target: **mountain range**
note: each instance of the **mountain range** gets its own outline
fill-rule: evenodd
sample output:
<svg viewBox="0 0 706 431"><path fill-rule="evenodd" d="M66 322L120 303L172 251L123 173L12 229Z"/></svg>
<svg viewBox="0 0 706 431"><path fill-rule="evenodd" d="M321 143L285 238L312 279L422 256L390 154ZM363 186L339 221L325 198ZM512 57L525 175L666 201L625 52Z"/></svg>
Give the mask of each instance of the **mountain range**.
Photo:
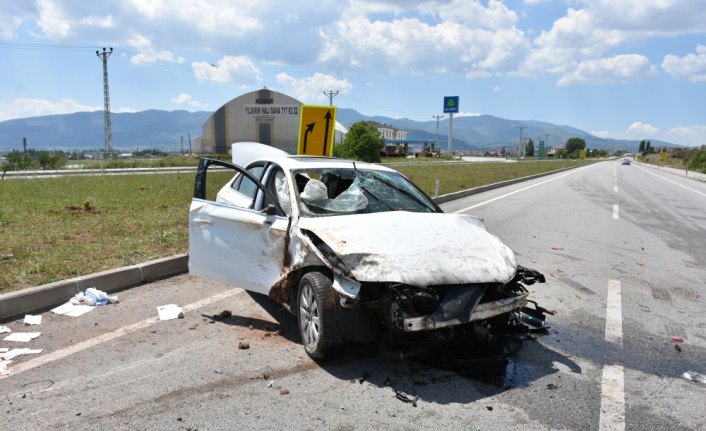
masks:
<svg viewBox="0 0 706 431"><path fill-rule="evenodd" d="M582 137L590 149L596 148L605 150L634 152L638 149L639 141L608 139L597 137L577 128L532 120L522 121L504 119L488 115L457 117L453 119L453 150L496 150L504 147L513 148L518 144L521 130L523 138L532 138L537 149L540 140L545 140L548 146L562 146L571 137ZM25 137L29 148L40 150L100 150L104 148L104 111L96 111L8 120L0 123L0 152L22 150ZM174 111L149 110L135 113L111 113L112 144L115 151L135 151L141 149L154 149L177 152L188 148L188 140L201 135L203 124L213 113L204 111L192 112L181 110ZM377 116L365 116L352 109L337 108L337 121L347 127L358 121L373 121L407 131L408 140L433 141L436 137L437 124L436 120L418 121ZM447 148L448 136L448 117L439 122L439 140L441 149ZM666 142L651 140L652 147L675 146Z"/></svg>

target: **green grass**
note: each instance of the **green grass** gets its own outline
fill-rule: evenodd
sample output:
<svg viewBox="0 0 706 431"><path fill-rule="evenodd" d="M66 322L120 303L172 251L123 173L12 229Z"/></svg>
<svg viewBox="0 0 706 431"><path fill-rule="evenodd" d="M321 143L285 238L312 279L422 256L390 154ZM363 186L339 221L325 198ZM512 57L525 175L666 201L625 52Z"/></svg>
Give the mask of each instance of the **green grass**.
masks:
<svg viewBox="0 0 706 431"><path fill-rule="evenodd" d="M394 165L395 169L403 173L428 194L433 196L435 180L439 179L440 186L439 194L441 195L463 190L549 171L590 163L592 161L564 160L547 160L543 161L525 161L513 163L445 163L425 165Z"/></svg>
<svg viewBox="0 0 706 431"><path fill-rule="evenodd" d="M42 179L0 180L0 254L5 255L0 260L0 293L95 272L186 252L188 245L188 209L193 192L194 174L166 174L162 175L144 175L69 177ZM209 175L209 183L222 185L227 179L224 173Z"/></svg>
<svg viewBox="0 0 706 431"><path fill-rule="evenodd" d="M186 252L188 248L188 208L193 194L194 174L160 174L156 175L135 175L0 180L0 255L0 292L7 292L108 269L147 261ZM471 164L467 163L395 166L429 194L433 195L435 179L439 178L442 194L496 182L576 165L578 161L545 161L537 162ZM213 173L208 176L210 191L226 183L229 173Z"/></svg>

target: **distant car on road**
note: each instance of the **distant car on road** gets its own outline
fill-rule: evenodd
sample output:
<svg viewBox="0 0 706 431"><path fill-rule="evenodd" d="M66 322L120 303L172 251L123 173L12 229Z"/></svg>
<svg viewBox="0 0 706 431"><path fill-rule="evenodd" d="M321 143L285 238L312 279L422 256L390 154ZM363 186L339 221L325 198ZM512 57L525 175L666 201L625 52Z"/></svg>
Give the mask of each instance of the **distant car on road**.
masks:
<svg viewBox="0 0 706 431"><path fill-rule="evenodd" d="M621 165L629 165L631 164L631 160L628 158L623 158L621 162Z"/></svg>
<svg viewBox="0 0 706 431"><path fill-rule="evenodd" d="M304 348L312 358L323 358L333 353L344 340L371 342L385 336L390 347L451 342L476 334L490 336L543 322L546 311L529 299L527 285L546 281L541 273L518 265L512 250L487 231L482 220L471 215L444 213L427 195L400 173L384 166L334 158L291 155L269 146L255 143L233 144L233 163L204 158L200 159L189 217L189 269L192 274L270 296L296 316ZM216 193L206 193L207 173L229 168L234 176Z"/></svg>

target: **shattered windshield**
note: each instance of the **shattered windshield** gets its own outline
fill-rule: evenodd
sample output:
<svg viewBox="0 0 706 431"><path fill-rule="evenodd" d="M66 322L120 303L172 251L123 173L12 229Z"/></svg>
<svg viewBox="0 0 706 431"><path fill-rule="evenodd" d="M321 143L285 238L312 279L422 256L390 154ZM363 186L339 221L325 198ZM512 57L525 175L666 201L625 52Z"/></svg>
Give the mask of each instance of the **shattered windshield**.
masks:
<svg viewBox="0 0 706 431"><path fill-rule="evenodd" d="M436 208L429 198L399 173L373 170L363 170L352 168L333 168L299 171L293 172L297 187L301 213L306 216L326 216L347 214L385 212L390 211L437 212Z"/></svg>

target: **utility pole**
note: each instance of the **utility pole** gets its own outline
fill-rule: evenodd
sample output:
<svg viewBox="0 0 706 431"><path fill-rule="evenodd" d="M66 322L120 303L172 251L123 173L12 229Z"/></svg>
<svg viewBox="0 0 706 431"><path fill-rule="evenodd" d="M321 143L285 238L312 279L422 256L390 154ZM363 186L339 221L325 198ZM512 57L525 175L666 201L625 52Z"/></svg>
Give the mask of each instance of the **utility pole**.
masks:
<svg viewBox="0 0 706 431"><path fill-rule="evenodd" d="M113 51L112 47L108 50L104 47L102 52L96 51L96 55L102 60L103 70L104 92L104 117L105 139L105 150L106 158L110 158L112 155L112 131L110 115L110 101L109 92L108 69L108 65L107 61Z"/></svg>
<svg viewBox="0 0 706 431"><path fill-rule="evenodd" d="M330 100L330 106L333 106L332 102L333 98L334 97L339 94L339 91L334 91L332 90L328 92L324 91L323 94L328 96Z"/></svg>
<svg viewBox="0 0 706 431"><path fill-rule="evenodd" d="M520 151L523 158L524 158L524 148L522 140L523 130L527 128L526 127L525 125L521 125L516 127L520 130L520 134L518 148L518 159L520 156Z"/></svg>
<svg viewBox="0 0 706 431"><path fill-rule="evenodd" d="M438 149L438 145L439 127L439 120L445 116L443 115L433 115L433 119L434 117L436 120L436 129L435 144Z"/></svg>

